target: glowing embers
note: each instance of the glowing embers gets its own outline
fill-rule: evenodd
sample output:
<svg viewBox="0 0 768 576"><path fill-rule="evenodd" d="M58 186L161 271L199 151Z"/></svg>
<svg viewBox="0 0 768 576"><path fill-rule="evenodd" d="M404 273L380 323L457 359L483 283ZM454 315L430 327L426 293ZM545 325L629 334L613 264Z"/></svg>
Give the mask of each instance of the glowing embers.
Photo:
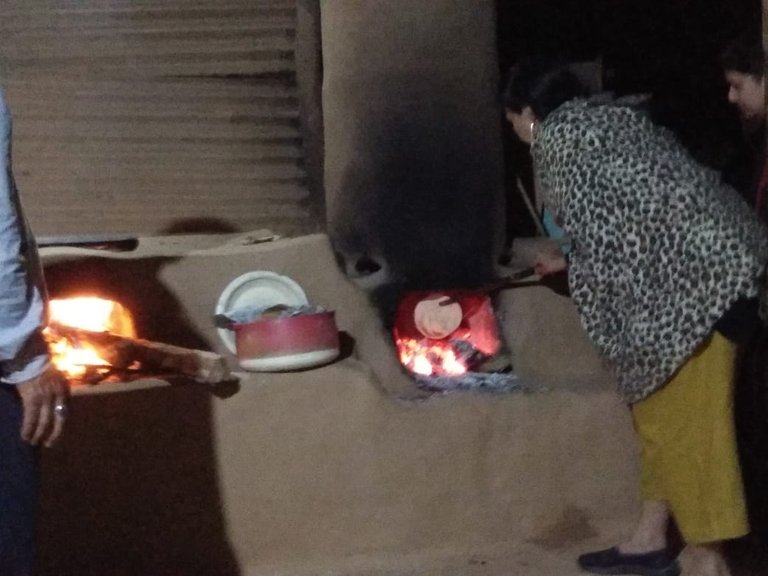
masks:
<svg viewBox="0 0 768 576"><path fill-rule="evenodd" d="M449 375L461 375L467 371L467 366L458 358L450 343L446 344L439 343L425 346L423 342L410 338L397 339L400 362L414 373L427 376L437 373Z"/></svg>
<svg viewBox="0 0 768 576"><path fill-rule="evenodd" d="M108 333L113 335L134 338L136 334L132 316L120 303L96 297L84 296L78 297L52 300L49 305L49 324L44 333L53 357L53 361L57 368L75 381L87 381L100 380L109 373L115 360L114 353L108 353L110 349L100 344L100 334Z"/></svg>
<svg viewBox="0 0 768 576"><path fill-rule="evenodd" d="M497 353L502 348L498 326L489 297L485 293L452 291L439 292L415 292L407 294L400 302L397 309L393 334L400 362L411 372L420 376L461 376L477 367L481 362Z"/></svg>

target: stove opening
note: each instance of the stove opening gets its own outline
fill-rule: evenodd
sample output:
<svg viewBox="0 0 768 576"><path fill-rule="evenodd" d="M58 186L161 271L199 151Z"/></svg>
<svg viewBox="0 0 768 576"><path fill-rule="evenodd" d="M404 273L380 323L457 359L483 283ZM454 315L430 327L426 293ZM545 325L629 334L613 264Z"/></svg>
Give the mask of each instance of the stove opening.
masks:
<svg viewBox="0 0 768 576"><path fill-rule="evenodd" d="M115 367L114 350L103 345L103 334L108 333L116 336L135 338L136 334L133 317L126 307L117 301L91 296L78 296L78 297L54 299L49 302L49 324L43 333L50 348L54 365L72 381L91 381L95 378L101 378Z"/></svg>
<svg viewBox="0 0 768 576"><path fill-rule="evenodd" d="M430 390L442 391L462 389L504 391L519 387L520 383L512 368L490 297L485 292L461 290L408 292L400 299L395 315L392 333L400 362L412 375L420 387Z"/></svg>
<svg viewBox="0 0 768 576"><path fill-rule="evenodd" d="M470 371L485 359L499 351L501 342L498 328L489 297L483 294L444 291L440 292L411 292L400 301L395 319L394 336L400 362L411 372L424 376L439 376L460 375Z"/></svg>

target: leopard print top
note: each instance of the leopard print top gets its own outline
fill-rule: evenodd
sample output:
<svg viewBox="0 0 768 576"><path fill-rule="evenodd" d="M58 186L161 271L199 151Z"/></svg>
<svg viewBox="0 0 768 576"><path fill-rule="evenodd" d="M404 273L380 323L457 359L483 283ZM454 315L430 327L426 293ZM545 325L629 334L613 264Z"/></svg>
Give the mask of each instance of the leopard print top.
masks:
<svg viewBox="0 0 768 576"><path fill-rule="evenodd" d="M716 321L740 297L755 297L768 252L768 236L749 206L732 189L722 184L717 173L697 163L667 130L654 125L644 113L626 105L577 99L569 102L552 112L536 130L532 147L537 179L547 203L574 241L569 258L569 287L587 333L614 369L621 394L628 403L639 401L661 387L710 334Z"/></svg>

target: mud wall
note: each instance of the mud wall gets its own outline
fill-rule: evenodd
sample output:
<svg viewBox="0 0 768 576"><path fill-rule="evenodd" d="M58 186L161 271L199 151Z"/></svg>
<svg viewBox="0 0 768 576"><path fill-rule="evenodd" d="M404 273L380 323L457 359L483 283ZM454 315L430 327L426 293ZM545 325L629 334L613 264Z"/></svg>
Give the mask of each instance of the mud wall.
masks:
<svg viewBox="0 0 768 576"><path fill-rule="evenodd" d="M498 82L494 3L489 0L427 0L423 2L360 0L326 0L321 3L324 78L323 99L325 130L325 181L329 232L337 249L353 260L363 254L386 261L393 277L428 287L474 283L491 273L491 256L498 241L501 189L501 118L497 104Z"/></svg>

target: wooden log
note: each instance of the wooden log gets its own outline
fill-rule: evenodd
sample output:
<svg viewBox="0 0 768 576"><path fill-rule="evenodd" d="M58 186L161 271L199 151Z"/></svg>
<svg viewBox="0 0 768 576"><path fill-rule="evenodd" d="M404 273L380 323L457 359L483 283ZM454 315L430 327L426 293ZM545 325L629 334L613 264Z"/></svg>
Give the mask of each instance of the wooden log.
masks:
<svg viewBox="0 0 768 576"><path fill-rule="evenodd" d="M54 323L50 327L53 333L75 342L83 341L89 343L96 348L100 356L116 369L127 369L137 361L140 365L143 373L174 374L187 377L201 383L215 384L232 380L232 376L223 357L213 352L186 348L148 340L120 336L106 332L95 332Z"/></svg>
<svg viewBox="0 0 768 576"><path fill-rule="evenodd" d="M135 359L146 369L177 373L191 378L198 382L209 384L221 383L232 379L224 358L212 352L185 348L147 340L134 340L130 344Z"/></svg>

